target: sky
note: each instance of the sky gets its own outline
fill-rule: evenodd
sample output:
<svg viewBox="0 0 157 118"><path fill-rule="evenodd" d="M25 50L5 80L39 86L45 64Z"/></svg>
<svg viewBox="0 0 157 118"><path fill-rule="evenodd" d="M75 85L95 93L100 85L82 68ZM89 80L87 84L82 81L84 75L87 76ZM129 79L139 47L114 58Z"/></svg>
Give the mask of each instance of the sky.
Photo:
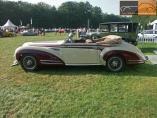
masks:
<svg viewBox="0 0 157 118"><path fill-rule="evenodd" d="M101 8L104 14L105 13L119 15L119 1L121 0L19 0L22 1L32 3L34 3L43 2L48 4L52 6L54 6L58 8L62 3L69 1L84 2L88 1L88 2L94 6L97 6ZM8 0L11 1L20 1L18 0Z"/></svg>

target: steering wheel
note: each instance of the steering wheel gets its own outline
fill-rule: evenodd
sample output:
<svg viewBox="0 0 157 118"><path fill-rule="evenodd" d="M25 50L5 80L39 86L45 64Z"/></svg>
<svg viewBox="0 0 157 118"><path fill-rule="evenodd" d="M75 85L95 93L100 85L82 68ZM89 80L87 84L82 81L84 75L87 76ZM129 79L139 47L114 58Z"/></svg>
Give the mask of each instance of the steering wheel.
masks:
<svg viewBox="0 0 157 118"><path fill-rule="evenodd" d="M69 33L68 37L69 38L65 40L65 43L73 43L74 42L73 39L72 39L74 34L73 33Z"/></svg>

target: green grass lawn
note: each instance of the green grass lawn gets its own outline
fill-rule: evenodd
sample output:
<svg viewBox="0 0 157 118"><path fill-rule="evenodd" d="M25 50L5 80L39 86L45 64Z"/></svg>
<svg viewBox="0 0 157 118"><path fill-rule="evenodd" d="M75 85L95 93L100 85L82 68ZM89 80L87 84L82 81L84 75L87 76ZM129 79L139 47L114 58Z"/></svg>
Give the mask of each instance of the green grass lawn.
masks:
<svg viewBox="0 0 157 118"><path fill-rule="evenodd" d="M45 36L27 37L18 36L13 38L0 38L0 118L13 118L15 117L40 118L40 117L49 118L55 117L62 118L62 117L69 118L83 117L92 118L157 118L157 65L152 65L148 63L127 68L128 69L124 72L116 74L107 72L104 67L97 66L89 67L73 67L53 68L45 68L33 73L23 71L20 66L10 67L13 61L14 50L19 46L25 42L29 41L46 40L57 40L64 39L67 35L56 35L50 33ZM149 44L145 45L139 45L139 46L145 54L153 54L152 51L157 48L157 44Z"/></svg>

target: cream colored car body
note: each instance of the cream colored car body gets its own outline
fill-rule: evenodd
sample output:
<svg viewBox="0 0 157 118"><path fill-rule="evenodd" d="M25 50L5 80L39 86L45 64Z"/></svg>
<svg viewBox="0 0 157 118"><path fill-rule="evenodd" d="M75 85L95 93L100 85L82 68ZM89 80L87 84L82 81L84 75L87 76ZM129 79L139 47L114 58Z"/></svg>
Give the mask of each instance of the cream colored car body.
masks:
<svg viewBox="0 0 157 118"><path fill-rule="evenodd" d="M111 45L107 44L103 45L99 45L95 43L88 43L90 44L84 43L65 43L65 41L45 41L43 42L29 42L24 44L20 47L16 49L15 54L21 51L22 50L35 50L49 53L50 54L54 55L62 60L63 60L64 64L67 65L104 65L106 64L106 60L104 58L105 55L110 52L117 51L125 51L133 53L139 56L139 59L143 62L145 59L146 61L145 57L141 51L136 47L126 42L122 41L122 43L120 44Z"/></svg>

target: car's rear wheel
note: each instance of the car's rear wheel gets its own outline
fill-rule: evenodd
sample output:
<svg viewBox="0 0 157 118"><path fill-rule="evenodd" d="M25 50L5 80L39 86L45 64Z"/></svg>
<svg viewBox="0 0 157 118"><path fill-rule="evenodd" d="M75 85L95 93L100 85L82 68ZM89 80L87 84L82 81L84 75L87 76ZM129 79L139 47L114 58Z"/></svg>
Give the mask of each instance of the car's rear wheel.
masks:
<svg viewBox="0 0 157 118"><path fill-rule="evenodd" d="M125 66L125 62L123 58L118 56L112 56L108 58L106 64L107 70L113 72L120 72L124 70Z"/></svg>
<svg viewBox="0 0 157 118"><path fill-rule="evenodd" d="M32 71L37 70L38 66L38 65L37 61L35 57L30 55L27 55L23 56L20 62L23 69L27 71Z"/></svg>

